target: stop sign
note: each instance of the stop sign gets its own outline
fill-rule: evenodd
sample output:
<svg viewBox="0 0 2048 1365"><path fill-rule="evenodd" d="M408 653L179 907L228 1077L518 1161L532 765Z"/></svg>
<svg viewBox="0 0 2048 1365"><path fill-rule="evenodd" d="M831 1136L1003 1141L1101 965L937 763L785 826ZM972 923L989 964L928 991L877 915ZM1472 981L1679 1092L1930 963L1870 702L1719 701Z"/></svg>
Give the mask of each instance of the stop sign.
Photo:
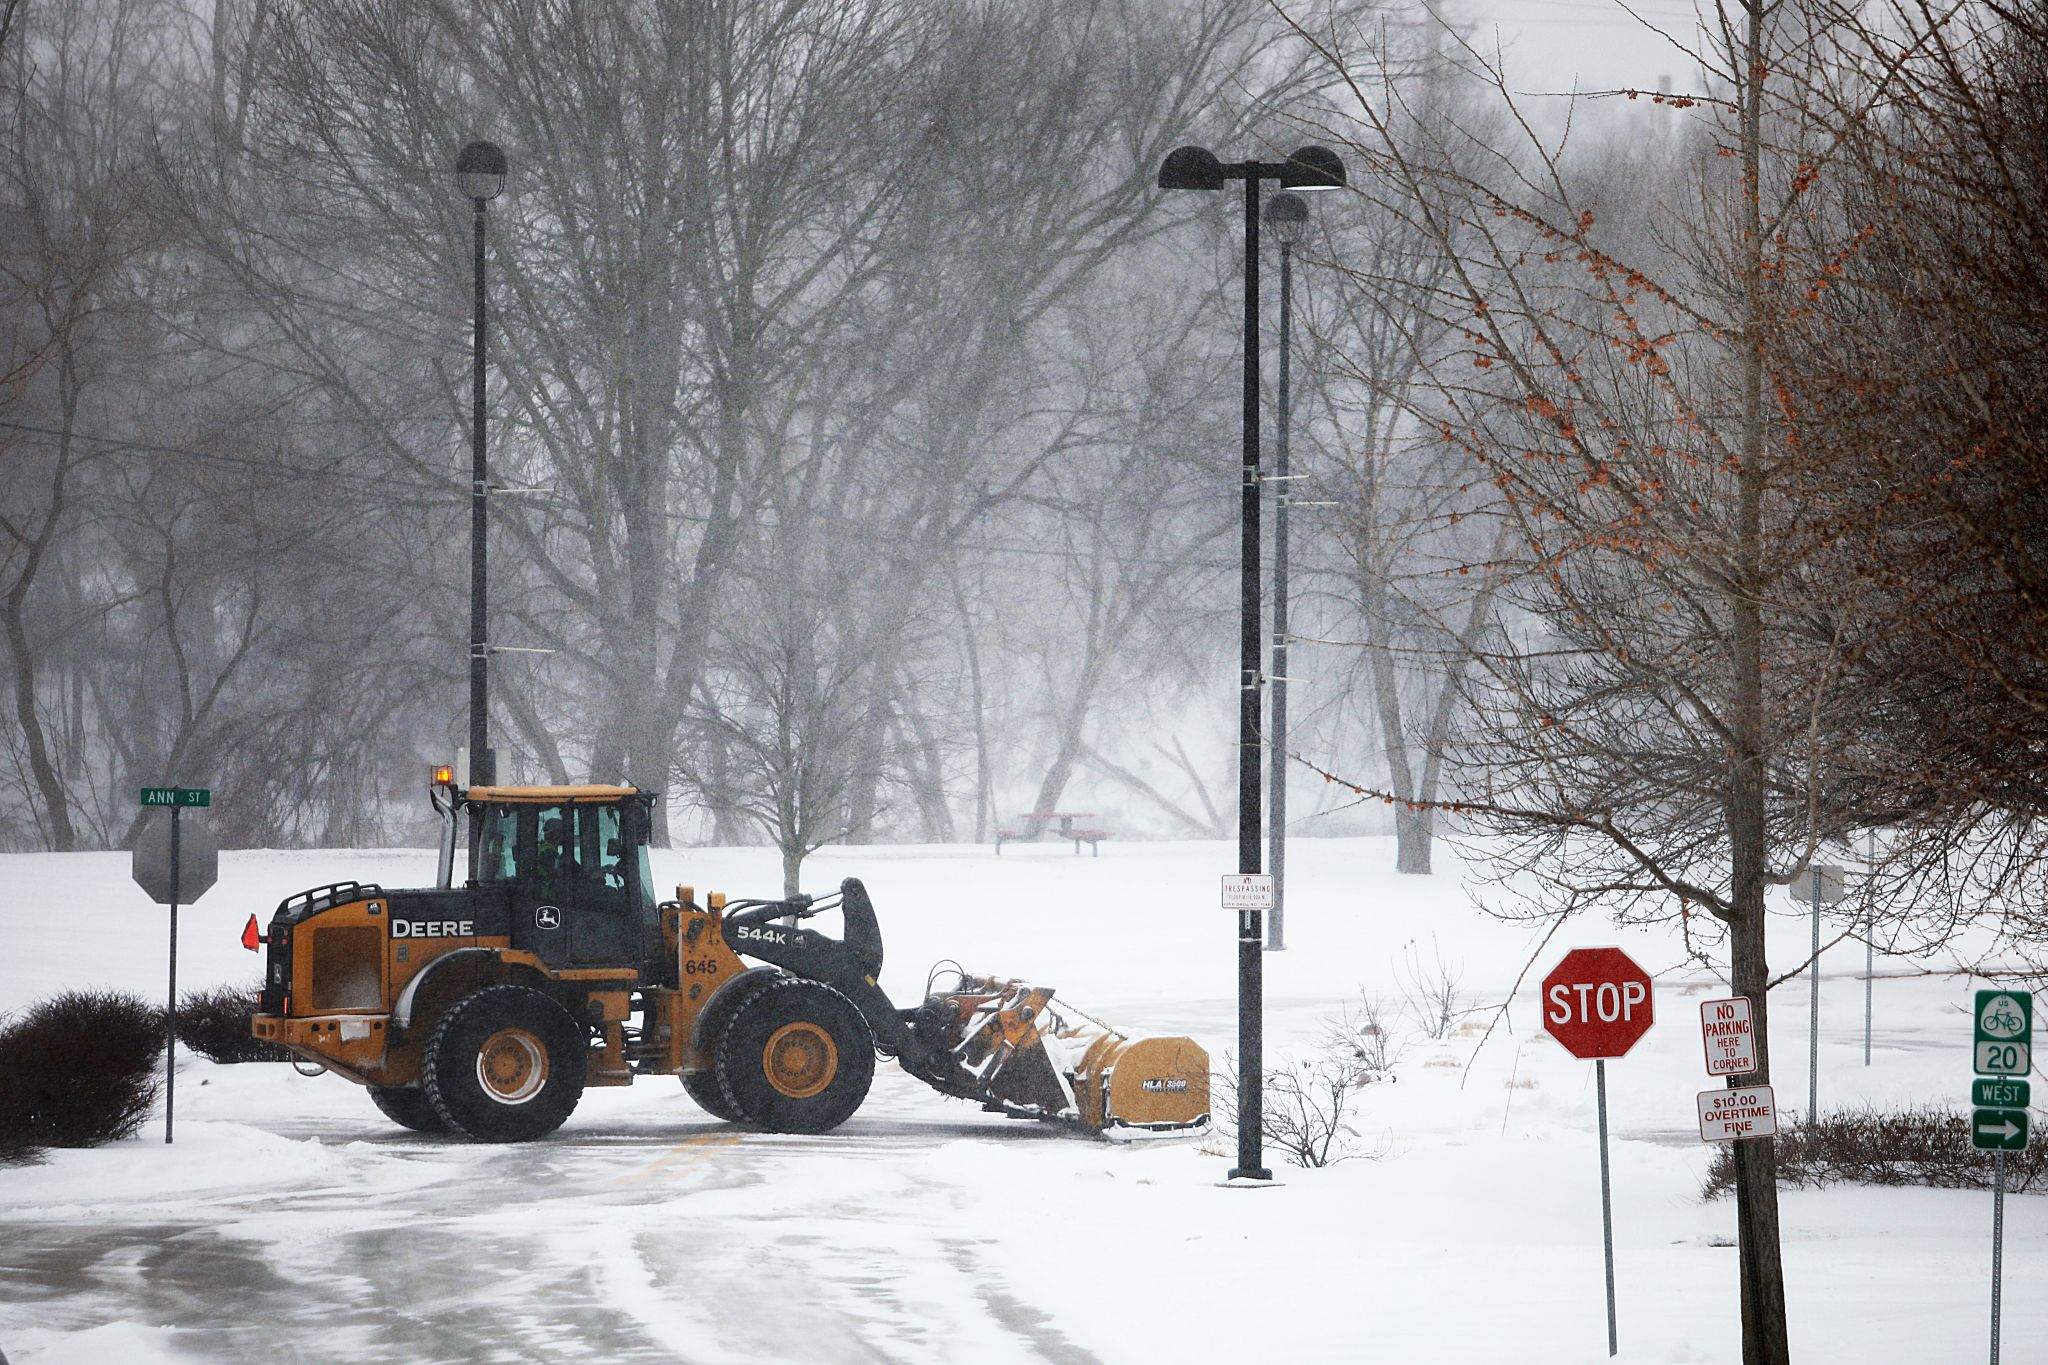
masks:
<svg viewBox="0 0 2048 1365"><path fill-rule="evenodd" d="M215 884L218 870L218 848L214 838L200 815L175 812L145 824L138 836L131 858L133 879L157 904L191 904ZM179 826L179 865L174 871L171 854L171 819L182 814Z"/></svg>
<svg viewBox="0 0 2048 1365"><path fill-rule="evenodd" d="M1618 948L1586 948L1571 950L1543 980L1541 990L1543 1027L1575 1057L1590 1060L1623 1056L1653 1024L1652 977Z"/></svg>

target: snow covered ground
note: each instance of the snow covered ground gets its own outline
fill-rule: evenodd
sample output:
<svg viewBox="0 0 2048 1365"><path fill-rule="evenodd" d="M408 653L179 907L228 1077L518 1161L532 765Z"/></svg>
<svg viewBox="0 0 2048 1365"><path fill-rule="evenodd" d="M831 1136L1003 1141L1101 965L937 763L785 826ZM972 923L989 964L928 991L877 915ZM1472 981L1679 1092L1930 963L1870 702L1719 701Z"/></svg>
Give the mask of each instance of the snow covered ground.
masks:
<svg viewBox="0 0 2048 1365"><path fill-rule="evenodd" d="M555 1361L1590 1362L1606 1359L1592 1064L1573 1060L1538 1031L1534 983L1568 947L1618 943L1657 975L1658 1025L1629 1057L1609 1064L1621 1360L1729 1363L1739 1358L1733 1208L1697 1195L1712 1152L1697 1139L1693 1094L1706 1088L1696 1003L1721 990L1665 937L1586 923L1559 934L1483 1048L1479 1019L1442 1043L1408 1035L1396 1082L1367 1090L1357 1120L1372 1159L1303 1171L1268 1150L1278 1189L1219 1188L1234 1156L1219 1140L1121 1148L1006 1119L934 1094L886 1064L864 1109L840 1131L813 1139L742 1133L704 1116L672 1082L593 1091L559 1135L528 1147L479 1147L425 1139L393 1127L342 1080L180 1057L175 1146L158 1120L133 1140L0 1172L0 1350L14 1363ZM1112 842L1094 859L1062 846L826 849L807 865L816 890L858 874L876 900L889 952L882 983L899 1002L915 1001L935 960L1031 979L1130 1031L1193 1033L1220 1063L1235 1047L1236 942L1217 890L1234 845ZM1837 1187L1784 1193L1785 1251L1794 1355L1801 1360L1918 1365L1985 1357L1992 1201L1987 1193ZM1300 840L1290 846L1289 951L1265 956L1268 1064L1309 1057L1324 1021L1368 992L1395 1006L1418 968L1447 963L1472 1007L1500 1001L1535 947L1530 930L1473 910L1448 849L1434 878L1397 878L1388 840ZM0 1010L70 986L164 991L165 915L130 884L126 854L0 857ZM1821 1106L1873 1100L1963 1105L1971 1072L1966 981L1937 977L1877 982L1874 1064L1863 1066L1861 947L1831 953L1822 990ZM257 962L236 942L244 920L297 890L348 876L398 887L431 881L430 853L224 853L218 887L182 915L180 987L253 981ZM2048 1199L2007 1199L2004 1359L2048 1359ZM780 880L767 849L657 853L658 881L769 894ZM1805 985L1773 994L1780 1105L1805 1106ZM1787 907L1773 961L1798 962L1806 924Z"/></svg>

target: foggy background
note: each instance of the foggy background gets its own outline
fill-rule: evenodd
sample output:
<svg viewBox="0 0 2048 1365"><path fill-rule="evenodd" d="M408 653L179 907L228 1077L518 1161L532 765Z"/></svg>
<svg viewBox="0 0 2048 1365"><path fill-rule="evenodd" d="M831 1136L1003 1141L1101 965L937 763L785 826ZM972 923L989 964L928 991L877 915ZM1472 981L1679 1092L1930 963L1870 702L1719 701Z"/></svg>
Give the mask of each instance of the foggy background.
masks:
<svg viewBox="0 0 2048 1365"><path fill-rule="evenodd" d="M429 841L425 775L466 739L472 209L452 174L458 148L488 137L511 158L506 190L488 208L492 732L507 781L623 781L660 792L668 838L732 844L987 841L1031 811L1088 809L1117 838L1226 837L1235 826L1241 196L1156 190L1162 155L1192 142L1233 160L1328 144L1350 168L1295 250L1294 482L1265 490L1293 500L1292 833L1397 833L1401 868L1421 872L1447 815L1518 833L1526 866L1608 838L1620 867L1581 862L1574 892L1664 914L1799 875L1825 843L1908 829L1914 877L2007 893L2035 874L2047 673L2038 417L2040 131L2026 114L2048 40L2022 16L1830 4L1608 7L1586 0L1439 9L1351 0L1275 8L1226 0L585 5L378 0L0 0L5 358L0 394L1 849L125 847L143 784L209 785L224 846L358 846ZM1264 249L1265 443L1274 450L1279 244Z"/></svg>

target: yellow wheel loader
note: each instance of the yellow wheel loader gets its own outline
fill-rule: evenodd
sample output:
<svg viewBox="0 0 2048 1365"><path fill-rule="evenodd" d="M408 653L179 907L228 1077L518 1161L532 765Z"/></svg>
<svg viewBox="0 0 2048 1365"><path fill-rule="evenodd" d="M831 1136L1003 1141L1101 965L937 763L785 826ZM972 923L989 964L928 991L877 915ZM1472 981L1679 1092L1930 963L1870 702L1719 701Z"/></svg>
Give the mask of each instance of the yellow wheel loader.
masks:
<svg viewBox="0 0 2048 1365"><path fill-rule="evenodd" d="M864 885L849 877L833 897L734 901L679 886L673 900L656 902L647 855L652 796L625 786L458 787L442 768L431 791L444 828L437 887L388 891L358 881L322 886L283 901L264 932L253 915L242 940L268 957L254 1034L365 1088L392 1121L415 1130L493 1142L535 1140L567 1120L587 1086L628 1084L641 1075L675 1075L698 1105L718 1118L775 1132L820 1133L842 1124L866 1098L879 1052L937 1090L1003 1113L1061 1123L1109 1138L1197 1133L1208 1125L1208 1055L1189 1038L1131 1038L1067 1007L1042 986L957 973L942 988L935 975L917 1007L899 1010L878 984L884 944ZM466 825L468 878L453 885L458 814ZM843 924L837 939L805 925L834 910Z"/></svg>

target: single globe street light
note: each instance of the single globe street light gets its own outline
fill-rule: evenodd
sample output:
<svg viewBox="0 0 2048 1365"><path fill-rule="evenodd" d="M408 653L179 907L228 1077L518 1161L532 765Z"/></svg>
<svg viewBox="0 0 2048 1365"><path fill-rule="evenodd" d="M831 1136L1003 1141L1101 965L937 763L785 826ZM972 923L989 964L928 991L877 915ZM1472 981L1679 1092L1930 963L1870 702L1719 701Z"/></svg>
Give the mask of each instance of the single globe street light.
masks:
<svg viewBox="0 0 2048 1365"><path fill-rule="evenodd" d="M1289 612L1289 512L1292 501L1290 468L1292 287L1292 249L1306 237L1310 222L1308 201L1294 191L1282 191L1267 201L1263 213L1265 226L1281 244L1280 328L1274 480L1280 487L1275 506L1272 564L1272 694L1269 771L1267 781L1268 854L1267 869L1273 881L1273 903L1267 926L1266 950L1285 950L1286 763Z"/></svg>
<svg viewBox="0 0 2048 1365"><path fill-rule="evenodd" d="M487 508L488 474L485 426L486 325L485 236L487 205L501 193L508 174L508 160L502 149L490 141L471 141L460 150L454 166L458 188L473 203L473 246L472 505L469 759L468 786L490 786L496 781L495 760L489 744L487 573Z"/></svg>

